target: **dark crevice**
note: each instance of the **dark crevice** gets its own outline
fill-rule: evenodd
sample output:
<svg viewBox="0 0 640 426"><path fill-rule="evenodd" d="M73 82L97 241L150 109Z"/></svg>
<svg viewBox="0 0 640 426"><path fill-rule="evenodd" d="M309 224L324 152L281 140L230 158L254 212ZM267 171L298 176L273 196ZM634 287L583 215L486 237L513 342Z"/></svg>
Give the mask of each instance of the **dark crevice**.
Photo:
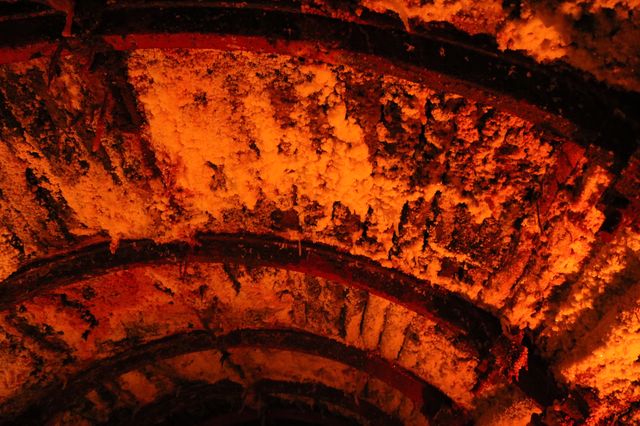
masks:
<svg viewBox="0 0 640 426"><path fill-rule="evenodd" d="M70 210L64 199L59 199L55 197L51 191L43 186L43 184L49 183L46 177L37 177L33 169L25 168L25 178L28 186L31 190L38 204L44 208L47 212L47 219L55 224L62 235L68 242L72 242L76 239L70 232L67 225L67 220L71 214Z"/></svg>
<svg viewBox="0 0 640 426"><path fill-rule="evenodd" d="M227 263L223 263L222 268L223 266L223 270L231 282L233 288L237 296L240 293L242 286L236 275L235 271L233 270L232 266Z"/></svg>
<svg viewBox="0 0 640 426"><path fill-rule="evenodd" d="M567 397L567 389L563 388L555 379L548 363L541 355L533 344L531 337L525 336L523 343L528 348L527 362L526 367L519 372L517 384L524 392L544 407L551 406L555 400L559 400Z"/></svg>

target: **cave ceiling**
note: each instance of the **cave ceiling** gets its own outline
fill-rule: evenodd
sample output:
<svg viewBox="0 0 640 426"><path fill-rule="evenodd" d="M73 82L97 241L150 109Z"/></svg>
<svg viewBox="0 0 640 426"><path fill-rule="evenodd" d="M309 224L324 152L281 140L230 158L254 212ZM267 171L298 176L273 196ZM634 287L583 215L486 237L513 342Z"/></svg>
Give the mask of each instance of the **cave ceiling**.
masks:
<svg viewBox="0 0 640 426"><path fill-rule="evenodd" d="M0 1L0 424L152 424L507 425L640 424L640 3L632 1L497 2L390 0L215 1Z"/></svg>

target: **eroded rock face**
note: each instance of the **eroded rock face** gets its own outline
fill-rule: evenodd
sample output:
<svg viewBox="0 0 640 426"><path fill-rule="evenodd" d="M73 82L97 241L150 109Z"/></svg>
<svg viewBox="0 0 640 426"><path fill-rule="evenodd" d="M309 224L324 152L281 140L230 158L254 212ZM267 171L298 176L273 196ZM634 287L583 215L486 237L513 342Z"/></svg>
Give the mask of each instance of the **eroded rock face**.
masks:
<svg viewBox="0 0 640 426"><path fill-rule="evenodd" d="M70 226L60 220L56 232L72 239L107 233L116 246L120 238L152 238L160 242L189 237L199 231L276 233L287 237L327 243L441 284L500 310L533 252L552 245L556 253L537 267L536 285L543 294L578 269L605 217L595 205L612 178L605 160L588 158L602 155L594 147L590 153L572 142L550 139L527 122L453 94L437 93L411 82L321 63L304 63L292 58L212 51L152 51L136 51L127 62L130 83L149 122L140 134L130 135L115 126L118 111L111 110L103 117L87 117L89 126L104 127L106 132L89 147L81 147L88 159L70 158L68 168L46 150L66 149L18 137L15 144L24 148L6 156L26 173L21 186L34 188L35 195L20 189L10 201L15 205L41 204L37 193L49 193L57 216L68 214ZM51 137L60 131L68 144L80 145L70 114L46 125ZM93 103L89 87L76 87L78 106ZM23 86L44 73L44 65L26 69ZM68 96L48 94L52 108L64 109ZM28 258L31 237L15 233ZM44 222L29 217L31 234ZM532 315L532 306L519 315ZM52 216L45 206L42 215Z"/></svg>
<svg viewBox="0 0 640 426"><path fill-rule="evenodd" d="M640 56L636 41L640 38L639 1L545 1L541 2L517 1L486 1L482 2L437 0L432 2L424 2L416 0L364 0L361 6L377 11L394 11L409 28L427 24L446 22L469 34L487 34L494 37L501 50L521 50L541 62L558 60L590 73L604 81L636 91L640 90L640 80L638 70Z"/></svg>
<svg viewBox="0 0 640 426"><path fill-rule="evenodd" d="M476 356L463 346L457 347L428 320L383 299L301 274L265 268L251 269L229 265L189 264L184 271L180 266L134 268L84 282L21 305L20 311L8 317L3 325L7 339L29 341L34 338L24 334L29 326L41 331L33 343L51 343L45 352L47 369L30 369L28 382L16 383L6 398L19 404L25 386L32 387L34 393L59 379L48 372L60 369L60 377L76 375L83 367L119 354L126 348L133 351L141 342L156 341L177 334L205 330L216 335L226 335L240 329L294 329L328 337L349 346L374 353L441 387L460 404L468 407L472 405L477 363ZM305 381L288 375L329 374L329 384L352 394L350 387L358 383L348 374L320 362L312 369L302 361L287 362L291 373L284 373L275 359L246 355L247 359L241 362L232 357L218 360L221 366L232 367L236 363L239 370L230 376L222 374L221 378L251 380L250 364L261 363L283 376L282 380ZM387 395L385 390L379 392L393 404L384 411L396 415L397 404L413 406L413 402L403 402L402 389L395 389ZM13 353L12 364L29 357L30 345ZM191 371L192 380L204 380ZM412 416L419 406L405 415ZM326 373L314 373L314 368Z"/></svg>
<svg viewBox="0 0 640 426"><path fill-rule="evenodd" d="M0 414L7 419L49 419L54 424L126 422L139 411L155 419L180 418L193 409L206 418L224 414L219 405L247 407L247 414L259 419L267 406L315 413L315 400L336 420L368 424L446 424L454 418L485 424L600 422L636 417L639 346L635 344L640 256L638 153L622 159L605 148L567 137L493 104L362 66L342 65L302 56L208 49L137 49L127 52L70 50L61 54L0 67L0 278L5 286L0 293L0 363L10 367L0 371ZM372 10L395 10L410 28L426 22L447 20L466 32L494 34L504 48L524 48L540 60L561 58L616 84L635 87L626 67L612 78L613 67L583 60L582 52L598 42L563 27L586 16L616 13L622 45L635 29L634 4L563 4L554 22L566 33L541 32L547 6L515 8L487 3L472 11L462 2L422 5L380 0L359 5ZM239 236L262 234L299 247L299 259L310 245L361 263L382 266L390 282L410 276L424 300L462 300L432 313L389 283L387 292L309 265L301 271L293 260L275 265L257 256L215 263L189 259L188 250L109 267L108 253L95 248L106 241L115 257L126 246L198 248L204 234ZM91 272L69 274L74 280L45 274L48 267L93 252ZM482 329L451 318L469 318L458 307L478 307L497 324L498 334L472 335ZM282 330L328 345L326 350L290 343ZM206 409L188 405L205 391L214 395ZM187 396L170 412L162 411L183 389ZM326 5L307 5L313 13L338 13ZM260 333L278 337L279 346L266 342ZM45 280L29 282L36 268ZM182 353L167 342L184 342ZM90 383L96 376L107 381L103 386ZM521 36L533 30L541 40Z"/></svg>
<svg viewBox="0 0 640 426"><path fill-rule="evenodd" d="M77 424L89 416L104 421L118 421L132 417L143 422L153 421L153 415L158 411L158 401L179 408L177 404L192 405L191 409L204 420L208 416L207 407L214 414L232 410L240 410L258 418L255 414L268 405L272 410L297 404L313 407L314 403L318 404L317 410L327 417L336 416L343 421L355 418L361 423L388 424L428 424L420 413L416 413L411 403L396 390L351 368L319 357L274 350L235 349L228 352L208 351L167 359L154 366L128 372L116 378L97 392L93 391L85 396L91 413L71 411L59 415L57 421L62 424ZM209 390L208 404L189 399L189 394L199 388ZM307 391L306 395L292 395L288 394L295 385ZM242 401L232 392L244 389L248 396ZM343 403L335 396L342 396L351 403L349 409L337 404ZM173 416L174 421L190 421L193 417L181 419L179 413ZM177 388L184 397L175 397ZM117 411L119 417L114 418L113 411ZM357 400L352 399L352 395L357 395ZM118 406L112 407L114 400ZM385 411L395 413L390 416Z"/></svg>

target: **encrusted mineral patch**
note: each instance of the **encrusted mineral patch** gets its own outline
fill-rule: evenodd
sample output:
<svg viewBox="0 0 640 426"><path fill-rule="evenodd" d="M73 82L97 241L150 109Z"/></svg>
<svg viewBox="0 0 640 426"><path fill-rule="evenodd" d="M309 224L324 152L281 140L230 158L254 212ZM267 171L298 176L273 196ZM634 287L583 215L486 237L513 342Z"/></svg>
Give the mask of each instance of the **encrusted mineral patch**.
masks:
<svg viewBox="0 0 640 426"><path fill-rule="evenodd" d="M640 155L634 103L639 88L639 3L630 1L497 2L380 0L342 2L311 0L293 4L283 2L188 4L109 1L100 6L46 1L0 4L0 27L15 29L0 46L0 420L4 424L122 424L134 423L450 425L631 424L640 420L640 287ZM352 47L318 35L317 22L342 28ZM458 63L477 66L466 54L495 67L472 74L446 67ZM249 15L276 24L285 15L299 20L271 34ZM381 33L403 48L398 53L376 48ZM175 21L136 21L142 10L173 17ZM14 23L40 21L41 39ZM447 44L431 53L405 40ZM239 17L248 21L241 34L224 24ZM198 14L221 26L214 31L199 25ZM516 90L519 84L542 91L525 96ZM515 79L499 87L496 75ZM576 89L576 99L555 98ZM412 51L420 52L412 63L404 61ZM505 62L514 68L501 75Z"/></svg>

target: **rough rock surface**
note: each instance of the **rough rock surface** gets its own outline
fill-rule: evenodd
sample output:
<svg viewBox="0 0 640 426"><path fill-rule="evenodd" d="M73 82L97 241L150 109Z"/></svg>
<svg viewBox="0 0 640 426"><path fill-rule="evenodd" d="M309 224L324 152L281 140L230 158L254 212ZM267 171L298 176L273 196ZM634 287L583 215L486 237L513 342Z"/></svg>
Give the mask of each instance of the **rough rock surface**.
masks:
<svg viewBox="0 0 640 426"><path fill-rule="evenodd" d="M634 423L639 417L640 329L640 152L622 158L605 147L562 135L494 104L366 67L330 63L312 57L210 49L135 49L128 52L70 50L0 66L0 409L0 419L38 419L45 415L52 425L131 421L141 412L150 419L180 419L188 411L207 419L226 403L258 419L270 411L315 413L349 424L448 424L454 416L481 424L573 424ZM491 34L503 49L523 49L539 61L560 60L627 89L638 89L637 59L638 5L631 2L563 2L554 15L549 4L486 2L472 9L463 1L428 3L370 0L353 10L395 11L410 29L442 20L469 34ZM303 243L386 269L389 281L410 275L425 298L440 294L455 307L426 315L398 294L373 294L339 277L318 276L319 268L300 271L285 262L278 265L240 258L233 262L190 261L188 256L102 268L106 253L95 255L93 272L30 283L30 274L73 259L105 242L115 257L125 244L198 245L202 234L274 236L303 249ZM500 325L496 341L478 342L481 326L461 330L451 326L451 317L466 317L455 306L475 306ZM284 340L270 346L256 335L286 332L326 339L326 352ZM330 4L305 3L312 13L339 14ZM167 343L176 336L188 340L182 353ZM212 396L206 407L192 405L206 391ZM227 343L199 347L205 335ZM172 400L178 401L173 412L163 411Z"/></svg>
<svg viewBox="0 0 640 426"><path fill-rule="evenodd" d="M544 1L486 1L478 2L466 0L454 1L437 0L428 2L419 0L363 0L361 6L377 11L393 11L411 28L426 24L447 23L468 34L481 34L493 36L501 50L522 50L540 62L561 61L592 74L604 81L636 91L640 90L640 53L638 45L640 38L640 2L634 0Z"/></svg>

